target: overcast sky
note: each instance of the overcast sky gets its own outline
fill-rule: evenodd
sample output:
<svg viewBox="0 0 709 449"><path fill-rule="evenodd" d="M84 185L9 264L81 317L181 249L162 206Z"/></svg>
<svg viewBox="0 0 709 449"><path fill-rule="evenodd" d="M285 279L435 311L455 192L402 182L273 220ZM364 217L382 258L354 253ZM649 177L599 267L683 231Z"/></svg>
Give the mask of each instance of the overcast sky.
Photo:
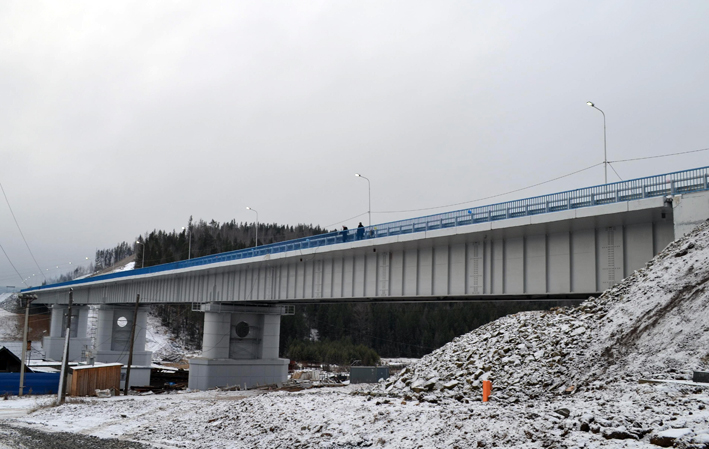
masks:
<svg viewBox="0 0 709 449"><path fill-rule="evenodd" d="M585 104L589 99L606 113L608 157L610 161L709 148L709 3L704 1L457 1L143 2L37 2L0 1L0 182L39 265L53 277L105 249L155 229L179 230L189 219L255 221L256 215L245 207L257 209L261 222L287 224L310 223L333 228L367 223L367 181L353 176L359 172L370 179L374 223L599 184L603 182L602 166L532 189L480 203L476 199L529 186L603 162L603 115ZM0 196L0 243L22 276L36 275L27 284L42 282L4 199ZM620 176L627 179L709 165L709 151L689 155L613 164ZM0 285L23 285L4 254L0 254ZM388 213L463 202L467 205L414 212Z"/></svg>

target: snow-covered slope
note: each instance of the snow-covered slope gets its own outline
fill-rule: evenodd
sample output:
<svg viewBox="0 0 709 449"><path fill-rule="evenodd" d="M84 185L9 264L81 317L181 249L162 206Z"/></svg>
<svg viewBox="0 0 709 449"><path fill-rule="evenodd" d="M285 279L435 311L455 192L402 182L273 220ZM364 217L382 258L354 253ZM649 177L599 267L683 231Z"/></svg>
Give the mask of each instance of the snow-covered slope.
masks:
<svg viewBox="0 0 709 449"><path fill-rule="evenodd" d="M14 293L2 293L0 296L0 341L5 340L16 340L18 337L18 314L9 311L6 309L14 310L16 306L14 298Z"/></svg>
<svg viewBox="0 0 709 449"><path fill-rule="evenodd" d="M566 308L543 312L527 312L505 317L458 338L422 359L386 384L386 392L408 395L417 394L444 394L450 396L479 397L482 380L492 380L497 395L503 398L520 398L535 397L544 393L593 388L595 381L612 378L634 379L654 377L688 379L694 370L703 370L709 367L709 297L707 290L709 275L709 223L705 223L688 236L671 244L643 268L597 298L591 298L575 308Z"/></svg>

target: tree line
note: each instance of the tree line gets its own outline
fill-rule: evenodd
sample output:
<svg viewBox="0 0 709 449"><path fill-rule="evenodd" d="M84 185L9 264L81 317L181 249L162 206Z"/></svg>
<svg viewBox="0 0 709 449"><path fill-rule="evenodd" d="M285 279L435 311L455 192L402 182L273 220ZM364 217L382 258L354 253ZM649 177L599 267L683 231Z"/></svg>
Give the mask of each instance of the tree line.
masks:
<svg viewBox="0 0 709 449"><path fill-rule="evenodd" d="M136 239L144 244L135 244L136 259L136 267L140 268L145 260L145 267L205 256L252 247L256 245L256 227L254 223L238 223L234 220L224 223L212 220L208 223L202 220L194 223L191 216L188 225L178 233L174 230L170 232L155 230ZM309 224L300 224L293 226L264 223L258 223L258 245L268 244L326 233L330 231L323 228Z"/></svg>

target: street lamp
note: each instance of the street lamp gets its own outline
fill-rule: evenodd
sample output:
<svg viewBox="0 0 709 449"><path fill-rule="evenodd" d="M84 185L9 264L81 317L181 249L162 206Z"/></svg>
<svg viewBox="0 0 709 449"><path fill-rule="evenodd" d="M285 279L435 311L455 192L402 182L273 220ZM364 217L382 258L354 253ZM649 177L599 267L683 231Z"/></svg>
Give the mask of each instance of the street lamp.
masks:
<svg viewBox="0 0 709 449"><path fill-rule="evenodd" d="M593 102L587 100L587 105L593 108L598 110L602 113L603 117L604 129L604 176L605 184L609 183L608 182L607 177L607 166L608 164L607 159L606 136L606 120L605 113L599 108L595 106Z"/></svg>
<svg viewBox="0 0 709 449"><path fill-rule="evenodd" d="M257 248L258 244L258 228L259 224L258 213L255 209L252 208L247 206L246 209L249 210L250 210L256 213L256 230L255 234L256 238L256 243L255 245Z"/></svg>
<svg viewBox="0 0 709 449"><path fill-rule="evenodd" d="M136 240L136 244L139 244L143 245L142 263L141 268L144 268L145 250L145 242L137 241Z"/></svg>
<svg viewBox="0 0 709 449"><path fill-rule="evenodd" d="M191 225L187 227L189 228L185 228L183 225L182 230L185 231L183 230L187 229L188 235L188 260L191 259Z"/></svg>
<svg viewBox="0 0 709 449"><path fill-rule="evenodd" d="M368 212L369 216L369 226L371 226L371 185L370 180L366 177L358 173L355 173L355 177L359 177L367 180L368 184L369 202Z"/></svg>

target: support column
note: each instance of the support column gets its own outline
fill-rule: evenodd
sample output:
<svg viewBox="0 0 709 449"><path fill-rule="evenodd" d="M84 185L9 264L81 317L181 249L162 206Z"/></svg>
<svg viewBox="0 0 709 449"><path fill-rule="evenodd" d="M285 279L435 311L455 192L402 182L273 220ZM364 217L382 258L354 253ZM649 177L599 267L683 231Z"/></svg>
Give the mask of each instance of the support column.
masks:
<svg viewBox="0 0 709 449"><path fill-rule="evenodd" d="M130 337L134 311L134 306L130 305L125 306L101 305L98 309L98 316L95 343L95 361L105 363L127 363L130 349ZM133 361L131 369L130 386L144 386L150 384L150 369L152 362L152 352L146 351L145 346L147 326L147 318L149 307L139 307L133 349ZM122 372L122 383L125 377L125 366Z"/></svg>
<svg viewBox="0 0 709 449"><path fill-rule="evenodd" d="M50 335L43 338L43 347L45 351L45 359L57 361L61 361L63 356L63 352L66 330L67 318L66 314L68 309L67 305L52 305L51 310ZM88 319L88 306L81 306L73 305L72 310L72 317L69 353L69 361L75 362L82 361L86 350L90 348L91 340L87 335Z"/></svg>
<svg viewBox="0 0 709 449"><path fill-rule="evenodd" d="M202 357L190 359L189 389L204 390L220 386L238 386L250 388L257 385L264 385L284 382L287 378L288 359L278 358L280 331L280 319L285 307L274 307L238 306L210 303L201 305L201 311L205 312L203 347Z"/></svg>

